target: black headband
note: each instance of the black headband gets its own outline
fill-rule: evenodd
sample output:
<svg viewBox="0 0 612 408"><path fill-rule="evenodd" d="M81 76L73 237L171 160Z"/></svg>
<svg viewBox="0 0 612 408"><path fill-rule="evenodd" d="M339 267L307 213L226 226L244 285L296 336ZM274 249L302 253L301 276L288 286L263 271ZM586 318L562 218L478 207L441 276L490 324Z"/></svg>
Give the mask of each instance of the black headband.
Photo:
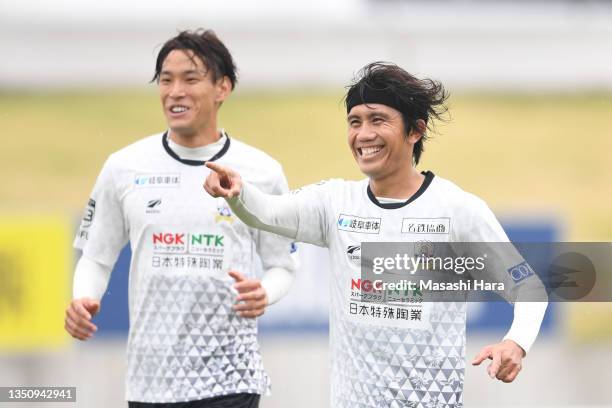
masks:
<svg viewBox="0 0 612 408"><path fill-rule="evenodd" d="M350 89L347 95L346 101L347 115L353 107L362 104L382 104L393 108L401 112L406 110L405 104L392 92L388 90L365 87L357 88L357 87Z"/></svg>

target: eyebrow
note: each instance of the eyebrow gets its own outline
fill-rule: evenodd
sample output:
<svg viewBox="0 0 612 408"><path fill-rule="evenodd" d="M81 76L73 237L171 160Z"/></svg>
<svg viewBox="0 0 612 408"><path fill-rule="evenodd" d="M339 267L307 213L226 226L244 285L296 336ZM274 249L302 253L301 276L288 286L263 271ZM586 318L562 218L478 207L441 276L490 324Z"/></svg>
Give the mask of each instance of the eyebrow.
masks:
<svg viewBox="0 0 612 408"><path fill-rule="evenodd" d="M202 74L206 75L206 71L199 69L192 69L183 71L177 73L178 75L182 75L184 76L194 74ZM170 71L166 70L162 70L160 73L160 76L164 75L168 75L172 76L174 74Z"/></svg>
<svg viewBox="0 0 612 408"><path fill-rule="evenodd" d="M363 115L364 116L369 119L376 116L380 116L386 119L390 118L390 116L386 113L379 111L370 110L367 114ZM352 114L347 117L347 121L350 121L354 119L361 119L362 115L354 114Z"/></svg>

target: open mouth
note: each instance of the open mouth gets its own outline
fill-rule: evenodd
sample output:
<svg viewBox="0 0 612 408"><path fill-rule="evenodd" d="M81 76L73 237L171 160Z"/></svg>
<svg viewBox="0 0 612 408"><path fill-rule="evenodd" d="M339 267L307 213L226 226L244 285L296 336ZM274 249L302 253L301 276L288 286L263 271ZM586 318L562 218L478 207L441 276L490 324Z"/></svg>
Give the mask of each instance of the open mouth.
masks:
<svg viewBox="0 0 612 408"><path fill-rule="evenodd" d="M374 156L380 152L383 148L385 146L381 145L380 145L375 146L359 147L356 149L360 158L369 158Z"/></svg>
<svg viewBox="0 0 612 408"><path fill-rule="evenodd" d="M181 114L189 110L190 108L186 106L182 105L172 105L171 107L170 105L169 111L173 114Z"/></svg>

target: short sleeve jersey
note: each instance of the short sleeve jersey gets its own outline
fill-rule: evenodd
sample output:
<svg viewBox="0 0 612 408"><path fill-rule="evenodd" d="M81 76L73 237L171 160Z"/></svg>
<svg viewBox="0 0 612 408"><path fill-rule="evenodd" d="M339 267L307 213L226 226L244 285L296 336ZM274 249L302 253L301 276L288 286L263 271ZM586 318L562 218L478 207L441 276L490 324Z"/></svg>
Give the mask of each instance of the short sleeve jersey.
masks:
<svg viewBox="0 0 612 408"><path fill-rule="evenodd" d="M428 302L407 308L362 301L362 294L377 290L361 281L360 248L363 242L507 242L508 238L493 214L482 200L462 190L451 182L426 171L424 183L411 199L403 203L381 204L370 190L368 180L357 181L331 180L294 191L298 203L299 223L296 240L329 247L332 267L330 318L330 335L332 367L331 407L339 408L404 407L434 407L457 408L462 406L466 331L466 302ZM513 284L508 276L507 283Z"/></svg>
<svg viewBox="0 0 612 408"><path fill-rule="evenodd" d="M234 282L227 272L233 269L251 277L261 268L281 267L292 270L294 266L290 253L290 240L249 228L233 215L224 199L211 197L202 187L209 170L202 162L180 159L169 147L166 133L145 138L111 155L106 162L97 180L74 244L84 255L111 268L128 240L132 253L129 275L129 305L130 327L127 349L128 358L126 400L146 402L180 402L236 393L266 393L269 387L269 379L264 370L258 346L256 320L242 318L231 310L236 298L231 289ZM272 195L287 192L287 184L280 165L266 154L228 136L223 148L211 159L238 170L246 180Z"/></svg>

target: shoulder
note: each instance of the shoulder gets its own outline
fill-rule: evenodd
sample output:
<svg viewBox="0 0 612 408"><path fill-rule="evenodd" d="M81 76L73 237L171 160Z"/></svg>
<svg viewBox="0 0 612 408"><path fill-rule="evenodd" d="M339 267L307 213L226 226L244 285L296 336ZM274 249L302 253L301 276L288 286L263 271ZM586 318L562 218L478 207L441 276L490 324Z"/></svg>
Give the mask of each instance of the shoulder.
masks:
<svg viewBox="0 0 612 408"><path fill-rule="evenodd" d="M436 175L433 180L430 187L439 200L446 203L450 206L454 207L458 210L469 211L479 211L485 208L488 208L486 202L476 195L463 189L453 182L442 177Z"/></svg>
<svg viewBox="0 0 612 408"><path fill-rule="evenodd" d="M282 167L280 163L266 152L243 142L235 138L230 138L230 147L226 155L225 155L218 161L222 163L224 162L231 165L242 167L246 170L255 169L260 170L264 170L278 174L278 173L282 174Z"/></svg>
<svg viewBox="0 0 612 408"><path fill-rule="evenodd" d="M292 191L293 194L299 194L304 193L311 194L315 194L336 195L334 196L344 195L353 191L360 191L363 187L363 181L349 181L337 178L333 178L331 179L326 179L310 184L305 185Z"/></svg>
<svg viewBox="0 0 612 408"><path fill-rule="evenodd" d="M145 137L109 155L106 165L115 168L120 168L128 164L132 164L141 160L149 160L154 153L161 151L162 145L162 140L163 132Z"/></svg>

